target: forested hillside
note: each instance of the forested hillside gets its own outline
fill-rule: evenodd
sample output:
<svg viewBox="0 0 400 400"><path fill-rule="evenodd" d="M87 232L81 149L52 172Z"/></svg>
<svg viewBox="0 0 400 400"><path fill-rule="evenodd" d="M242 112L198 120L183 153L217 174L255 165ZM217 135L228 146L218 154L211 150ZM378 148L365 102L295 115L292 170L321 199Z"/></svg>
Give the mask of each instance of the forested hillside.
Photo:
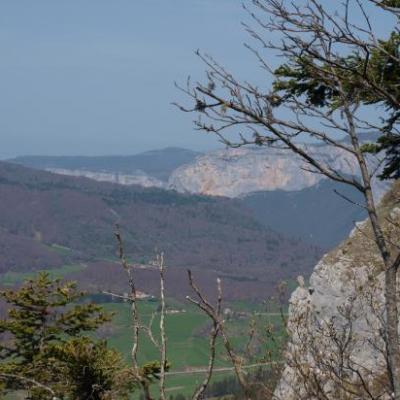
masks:
<svg viewBox="0 0 400 400"><path fill-rule="evenodd" d="M135 263L148 264L157 251L164 251L168 265L172 268L195 268L205 271L202 279L207 283L218 275L223 275L234 281L232 291L241 292L240 285L257 285L258 296L265 292L261 282L267 280L271 288L277 281L311 269L320 252L317 248L303 243L297 239L291 239L266 228L255 220L253 216L233 200L181 194L171 191L130 187L92 181L88 179L61 176L8 163L0 163L0 207L8 211L0 215L0 229L7 240L0 249L0 255L3 259L1 272L14 271L21 272L62 266L68 264L83 263L90 266L81 272L91 284L100 285L110 273L107 262L116 260L116 242L113 234L115 223L119 222L124 235L126 251ZM107 279L108 284L121 284L117 274L112 273ZM179 283L186 277L178 271L175 291L179 292ZM150 277L144 282L152 282ZM88 278L93 273L93 279Z"/></svg>
<svg viewBox="0 0 400 400"><path fill-rule="evenodd" d="M160 150L149 151L135 155L127 156L97 156L93 157L83 156L25 156L17 157L11 161L29 167L41 169L88 170L95 172L128 173L133 173L139 170L153 177L163 180L167 180L172 172L178 167L194 160L200 153L186 149L170 147Z"/></svg>
<svg viewBox="0 0 400 400"><path fill-rule="evenodd" d="M300 237L305 241L328 249L332 248L341 242L350 232L354 227L355 222L363 220L368 213L359 205L362 201L362 194L349 186L322 179L317 185L295 191L287 191L281 190L257 192L245 196L241 199L245 205L254 212L258 221L282 234Z"/></svg>

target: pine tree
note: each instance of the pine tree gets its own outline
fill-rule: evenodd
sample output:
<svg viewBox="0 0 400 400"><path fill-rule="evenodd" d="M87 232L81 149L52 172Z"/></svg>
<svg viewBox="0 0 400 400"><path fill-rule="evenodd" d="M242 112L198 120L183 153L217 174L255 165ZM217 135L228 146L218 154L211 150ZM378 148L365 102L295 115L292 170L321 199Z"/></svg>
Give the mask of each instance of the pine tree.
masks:
<svg viewBox="0 0 400 400"><path fill-rule="evenodd" d="M56 392L61 399L71 394L73 399L88 398L77 396L78 391L84 393L90 390L97 394L92 399L101 399L107 393L111 393L113 388L113 380L118 375L126 372L119 356L107 348L105 343L82 335L86 333L91 333L102 324L110 320L111 315L104 312L99 305L79 302L84 294L78 290L75 283L51 279L47 273L41 273L36 278L26 281L19 289L0 291L0 298L9 304L8 317L0 321L0 332L4 339L0 345L0 373L5 391L20 390L28 390L31 399L49 399L49 392L31 382L34 381L47 386ZM86 391L81 390L85 387Z"/></svg>

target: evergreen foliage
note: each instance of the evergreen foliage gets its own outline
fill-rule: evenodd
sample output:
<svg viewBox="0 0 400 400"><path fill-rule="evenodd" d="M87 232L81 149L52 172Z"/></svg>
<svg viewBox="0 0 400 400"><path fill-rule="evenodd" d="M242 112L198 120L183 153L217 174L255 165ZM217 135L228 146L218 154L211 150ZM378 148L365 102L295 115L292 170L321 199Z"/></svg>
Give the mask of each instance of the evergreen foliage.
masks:
<svg viewBox="0 0 400 400"><path fill-rule="evenodd" d="M129 369L125 365L122 360L120 354L113 350L108 349L105 341L94 341L86 337L74 338L64 343L52 347L48 355L48 359L52 359L57 367L53 374L56 381L62 378L61 386L64 393L69 393L69 398L74 399L108 400L115 399L128 399L129 393L133 391L135 385Z"/></svg>
<svg viewBox="0 0 400 400"><path fill-rule="evenodd" d="M341 76L340 84L347 94L346 101L368 105L383 105L388 113L381 130L381 135L375 145L368 148L369 152L376 153L382 151L386 151L386 160L381 179L396 179L400 177L400 135L396 129L400 120L400 110L398 106L400 99L400 35L397 31L391 33L387 40L379 40L376 46L357 51L349 55L335 59L335 66L309 56L294 57L286 63L278 67L275 71L276 80L273 86L275 94L275 105L279 106L287 99L291 97L305 97L308 103L317 107L328 107L332 112L343 106L337 83L332 77L336 74ZM400 2L396 0L383 2L384 7L400 8ZM373 91L364 84L366 77L378 89ZM390 96L383 94L390 92ZM336 70L331 73L332 69Z"/></svg>
<svg viewBox="0 0 400 400"><path fill-rule="evenodd" d="M128 372L117 353L107 348L106 343L83 335L92 332L102 324L110 320L111 315L102 311L101 307L95 304L77 303L83 295L77 288L75 283L58 280L51 280L47 273L41 273L36 278L26 281L19 289L0 291L0 297L10 305L7 318L0 321L0 332L3 338L0 348L0 375L3 391L26 390L30 399L48 399L50 392L32 382L37 382L52 389L60 399L91 399L96 400L113 398L114 393L118 393L118 398L124 398L131 387L129 378L121 381L121 377L127 378Z"/></svg>

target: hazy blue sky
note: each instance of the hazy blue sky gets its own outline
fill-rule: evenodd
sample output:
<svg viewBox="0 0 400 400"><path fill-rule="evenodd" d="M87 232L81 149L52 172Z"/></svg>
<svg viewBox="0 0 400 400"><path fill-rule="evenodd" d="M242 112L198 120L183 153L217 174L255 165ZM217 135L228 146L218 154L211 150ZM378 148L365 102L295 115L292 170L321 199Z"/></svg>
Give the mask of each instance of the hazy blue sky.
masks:
<svg viewBox="0 0 400 400"><path fill-rule="evenodd" d="M215 138L193 131L192 116L180 112L169 103L183 98L174 87L174 81L184 82L188 74L201 78L204 67L194 53L197 48L208 52L244 76L254 76L254 64L250 55L240 46L248 38L240 24L246 16L242 9L240 0L0 0L0 131L1 139L0 158L24 154L131 154L145 150L170 146L179 146L202 150L218 146Z"/></svg>
<svg viewBox="0 0 400 400"><path fill-rule="evenodd" d="M193 131L191 115L184 115L169 103L182 97L174 87L174 81L184 82L188 73L198 77L204 69L194 52L197 48L209 51L231 65L245 66L240 60L241 43L247 38L240 25L243 15L240 1L231 0L7 0L0 0L0 127L1 141L0 158L21 154L125 154L173 145L202 149L216 147L216 140Z"/></svg>

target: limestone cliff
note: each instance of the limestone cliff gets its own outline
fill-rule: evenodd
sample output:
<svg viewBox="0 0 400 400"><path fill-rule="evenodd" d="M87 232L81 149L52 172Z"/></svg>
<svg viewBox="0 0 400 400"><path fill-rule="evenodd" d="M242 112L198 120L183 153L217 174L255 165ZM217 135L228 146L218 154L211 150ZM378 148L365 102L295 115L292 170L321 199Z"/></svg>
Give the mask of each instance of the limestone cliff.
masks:
<svg viewBox="0 0 400 400"><path fill-rule="evenodd" d="M180 192L197 193L218 196L236 197L257 191L268 191L279 190L294 191L313 186L323 178L320 174L310 173L305 170L307 166L290 152L262 147L244 147L235 149L230 148L212 152L199 156L195 160L176 169L169 178L169 187ZM331 146L303 145L307 152L323 163L343 173L350 175L356 175L357 170L356 161L353 157L341 150ZM384 185L380 184L377 188L380 195Z"/></svg>
<svg viewBox="0 0 400 400"><path fill-rule="evenodd" d="M116 183L124 185L138 185L144 187L149 187L166 188L166 183L139 170L135 172L129 174L125 173L121 173L115 172L116 173L94 171L79 169L50 168L49 168L46 168L47 171L59 174L64 175L79 177L84 177L92 179L97 181L104 182L109 182Z"/></svg>
<svg viewBox="0 0 400 400"><path fill-rule="evenodd" d="M105 181L127 185L136 185L176 190L179 192L217 196L236 197L244 196L253 192L282 190L287 191L296 191L314 186L324 177L306 171L307 166L292 154L282 150L261 147L244 147L236 149L229 148L202 154L182 149L168 149L131 156L87 157L20 157L11 161L31 167L42 169L61 174L75 176L82 176L100 181ZM354 158L340 149L319 145L303 145L306 151L325 164L345 174L354 175L357 171ZM374 188L379 196L385 191L385 185L375 183Z"/></svg>
<svg viewBox="0 0 400 400"><path fill-rule="evenodd" d="M383 284L384 280L383 265L376 246L372 239L371 227L368 221L364 221L355 228L348 239L343 242L338 248L325 255L315 268L310 278L309 287L300 287L295 290L290 299L288 326L289 342L286 357L286 363L281 380L275 392L276 397L283 400L312 399L344 399L389 398L390 394L385 392L387 387L386 380L384 334L382 323L384 316L384 307ZM379 207L379 216L383 223L385 236L390 239L393 248L400 245L400 182L396 182L392 188L384 197ZM341 387L338 383L339 376L346 382L346 388ZM369 396L368 390L374 397ZM344 394L347 389L350 393Z"/></svg>

